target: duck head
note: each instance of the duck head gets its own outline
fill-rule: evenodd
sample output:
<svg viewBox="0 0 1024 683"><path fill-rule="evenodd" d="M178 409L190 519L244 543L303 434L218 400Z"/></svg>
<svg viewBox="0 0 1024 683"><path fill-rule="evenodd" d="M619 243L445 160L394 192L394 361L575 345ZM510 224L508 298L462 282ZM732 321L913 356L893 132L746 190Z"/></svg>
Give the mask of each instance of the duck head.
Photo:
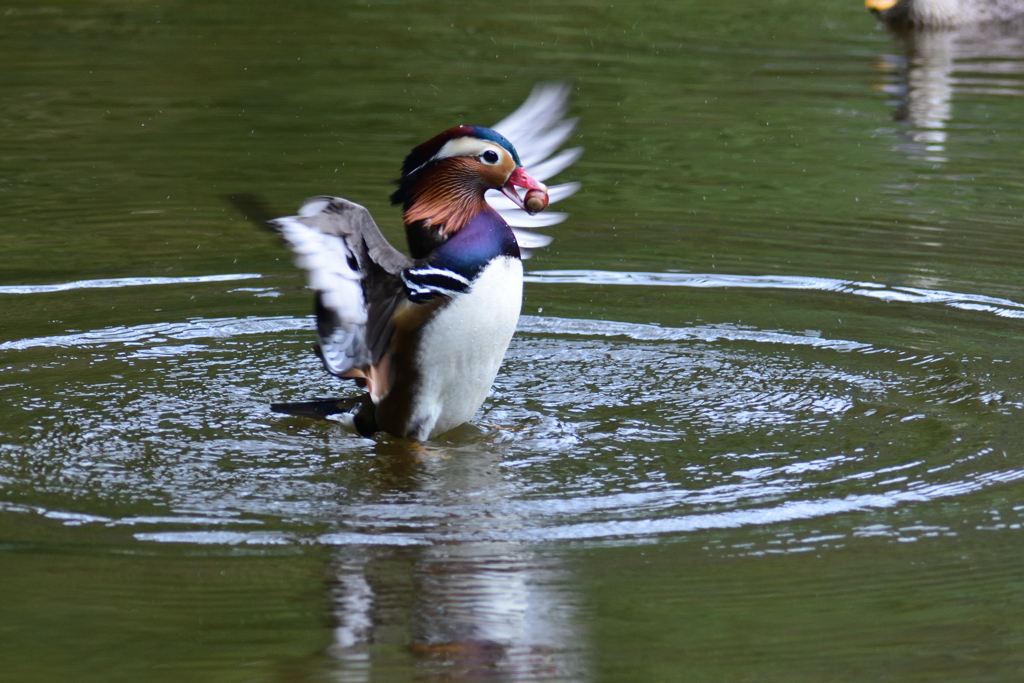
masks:
<svg viewBox="0 0 1024 683"><path fill-rule="evenodd" d="M413 242L426 237L428 242L442 242L462 228L475 214L489 209L484 194L489 189L498 189L521 208L536 214L536 207L546 203L547 187L530 176L523 167L515 148L505 137L486 127L461 125L449 129L414 148L405 159L398 189L391 195L391 202L404 206L404 220L414 251L423 251L414 247ZM525 188L534 197L543 197L543 202L530 202L528 207L516 191L516 187Z"/></svg>

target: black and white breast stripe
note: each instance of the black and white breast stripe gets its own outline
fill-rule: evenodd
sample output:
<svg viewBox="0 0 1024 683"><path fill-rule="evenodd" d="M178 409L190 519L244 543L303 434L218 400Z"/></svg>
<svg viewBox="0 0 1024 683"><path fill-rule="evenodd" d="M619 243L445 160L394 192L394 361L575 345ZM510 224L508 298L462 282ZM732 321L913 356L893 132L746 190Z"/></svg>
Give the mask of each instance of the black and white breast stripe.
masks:
<svg viewBox="0 0 1024 683"><path fill-rule="evenodd" d="M401 272L401 278L409 292L409 299L415 303L423 303L439 296L449 297L461 293L467 292L470 288L470 280L458 273L450 270L432 267L420 267L405 270Z"/></svg>

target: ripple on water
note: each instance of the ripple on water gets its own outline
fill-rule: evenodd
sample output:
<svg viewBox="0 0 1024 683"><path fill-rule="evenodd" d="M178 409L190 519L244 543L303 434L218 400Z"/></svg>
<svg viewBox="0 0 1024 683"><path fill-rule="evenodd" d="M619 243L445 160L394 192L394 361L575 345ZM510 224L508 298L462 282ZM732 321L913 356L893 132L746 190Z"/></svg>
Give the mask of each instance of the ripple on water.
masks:
<svg viewBox="0 0 1024 683"><path fill-rule="evenodd" d="M3 372L2 397L17 413L0 448L0 478L8 489L6 511L39 513L66 523L129 527L142 540L228 544L417 544L443 540L518 540L636 538L653 534L771 524L956 496L1024 475L1003 465L991 425L1004 420L1000 397L987 391L946 356L920 356L851 341L723 324L673 328L617 322L524 316L493 394L478 421L438 443L415 448L389 438L372 441L345 434L338 426L269 414L268 402L340 391L308 351L310 319L280 317L203 319L10 341L0 349L19 363Z"/></svg>
<svg viewBox="0 0 1024 683"><path fill-rule="evenodd" d="M1024 304L1000 297L911 287L891 287L878 283L816 277L682 273L655 273L576 270L533 271L526 278L527 282L543 284L633 285L708 288L732 287L750 289L775 289L835 292L891 302L930 304L943 304L957 309L992 313L1000 317L1013 318L1024 318Z"/></svg>

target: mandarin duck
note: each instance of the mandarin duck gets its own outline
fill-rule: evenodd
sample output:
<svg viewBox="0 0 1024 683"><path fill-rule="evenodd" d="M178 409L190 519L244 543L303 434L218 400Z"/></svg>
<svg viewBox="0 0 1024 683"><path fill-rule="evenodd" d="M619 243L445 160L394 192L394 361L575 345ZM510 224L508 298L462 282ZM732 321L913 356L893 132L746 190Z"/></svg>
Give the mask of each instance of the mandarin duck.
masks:
<svg viewBox="0 0 1024 683"><path fill-rule="evenodd" d="M865 0L865 5L888 26L895 29L922 28L942 29L975 24L1009 23L1024 20L1024 0Z"/></svg>
<svg viewBox="0 0 1024 683"><path fill-rule="evenodd" d="M529 249L547 245L551 238L519 229L549 226L564 219L564 215L538 212L577 190L577 182L549 188L542 182L572 164L583 150L576 148L554 153L571 134L576 120L564 118L570 89L562 84L539 85L521 107L493 128L465 125L453 127L414 148L404 161L391 202L402 206L410 257L390 246L365 207L338 197L316 197L303 204L296 215L269 221L294 252L297 265L306 270L314 298L318 341L315 350L329 374L355 380L367 393L354 399L327 399L271 405L274 411L303 416L336 419L365 437L380 431L415 440L428 440L472 419L489 392L517 324L522 301L523 275L522 258Z"/></svg>

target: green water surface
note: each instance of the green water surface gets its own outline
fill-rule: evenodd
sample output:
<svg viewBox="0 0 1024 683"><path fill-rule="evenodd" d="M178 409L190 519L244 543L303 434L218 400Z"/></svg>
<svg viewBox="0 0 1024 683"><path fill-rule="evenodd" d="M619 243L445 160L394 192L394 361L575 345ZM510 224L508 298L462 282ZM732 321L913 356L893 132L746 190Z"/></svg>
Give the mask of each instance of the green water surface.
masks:
<svg viewBox="0 0 1024 683"><path fill-rule="evenodd" d="M1024 258L1024 39L1009 30L899 39L884 32L856 0L683 1L642 3L148 2L2 4L0 12L0 436L0 681L387 681L430 680L715 681L1018 681L1024 674L1024 576L1020 535L1024 501ZM497 123L543 81L570 81L582 158L555 180L582 182L582 190L556 207L571 215L528 262L523 318L493 392L474 422L420 448L388 437L358 439L335 425L270 414L267 404L348 390L325 375L312 353L311 296L281 243L237 214L224 195L254 192L284 214L315 194L338 194L368 206L393 242L402 243L399 213L386 201L408 148L457 123Z"/></svg>

